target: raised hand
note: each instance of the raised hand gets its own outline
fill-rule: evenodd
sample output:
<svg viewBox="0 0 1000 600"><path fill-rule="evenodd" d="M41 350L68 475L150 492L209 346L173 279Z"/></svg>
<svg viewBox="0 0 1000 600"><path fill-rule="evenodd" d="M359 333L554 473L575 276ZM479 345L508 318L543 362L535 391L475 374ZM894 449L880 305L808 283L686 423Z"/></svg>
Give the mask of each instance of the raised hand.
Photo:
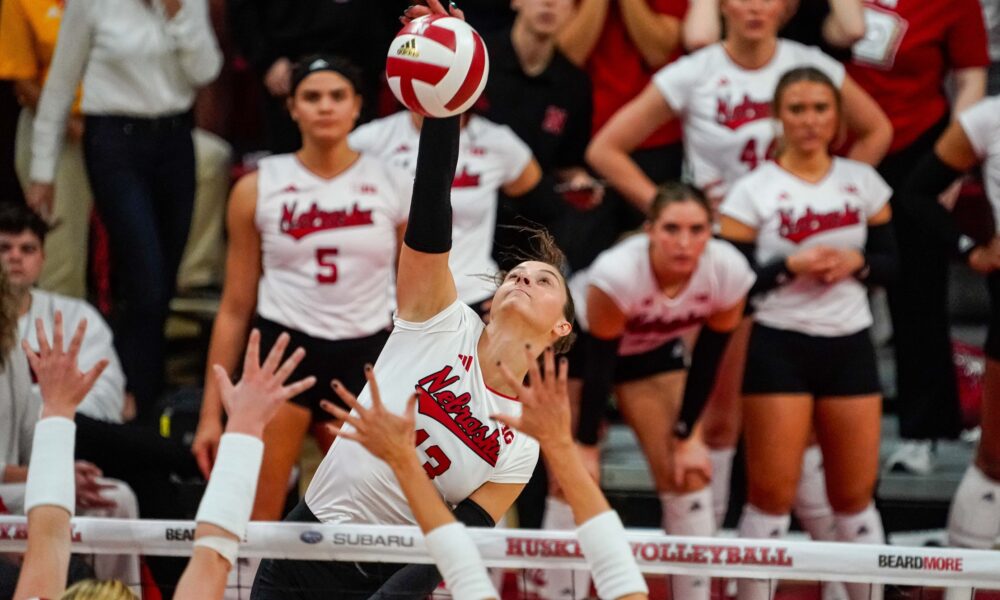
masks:
<svg viewBox="0 0 1000 600"><path fill-rule="evenodd" d="M259 358L260 333L255 328L250 334L245 354L241 379L234 385L224 368L219 365L213 365L213 372L219 386L223 406L229 418L226 431L233 433L244 433L261 438L264 428L284 403L289 399L313 386L317 380L311 376L285 386L285 382L305 356L305 349L297 348L283 364L282 357L290 339L286 332L280 335L262 365Z"/></svg>
<svg viewBox="0 0 1000 600"><path fill-rule="evenodd" d="M53 337L50 345L41 319L36 319L35 324L39 346L37 354L24 339L22 345L30 366L37 378L43 402L42 418L54 416L59 416L73 419L77 408L108 364L108 359L99 360L87 373L80 372L77 361L87 325L86 319L80 321L67 349L63 349L63 317L61 311L56 311L54 318Z"/></svg>
<svg viewBox="0 0 1000 600"><path fill-rule="evenodd" d="M426 0L426 4L414 4L405 10L400 20L405 26L413 20L430 14L449 15L465 21L464 12L460 9L458 9L454 2L450 2L447 11L439 0Z"/></svg>
<svg viewBox="0 0 1000 600"><path fill-rule="evenodd" d="M543 448L560 444L573 444L568 389L568 361L564 358L560 359L557 373L553 349L549 348L543 354L544 375L539 369L537 362L528 346L525 351L529 366L527 386L518 380L504 364L499 364L500 370L509 385L515 389L522 407L521 416L494 414L492 418L536 439Z"/></svg>
<svg viewBox="0 0 1000 600"><path fill-rule="evenodd" d="M346 429L341 425L330 424L326 427L335 435L358 442L374 455L387 463L394 468L415 457L415 418L416 394L411 395L402 414L396 414L387 409L382 402L372 366L365 365L365 374L372 400L370 409L363 407L354 395L336 380L331 383L336 394L352 409L351 413L327 401L321 403L322 408L342 422L351 425L352 429Z"/></svg>

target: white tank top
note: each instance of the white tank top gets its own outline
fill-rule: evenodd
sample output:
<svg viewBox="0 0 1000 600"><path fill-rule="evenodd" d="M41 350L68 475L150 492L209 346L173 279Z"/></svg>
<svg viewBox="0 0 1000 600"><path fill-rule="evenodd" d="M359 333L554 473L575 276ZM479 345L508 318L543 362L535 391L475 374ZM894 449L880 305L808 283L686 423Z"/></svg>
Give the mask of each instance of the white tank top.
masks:
<svg viewBox="0 0 1000 600"><path fill-rule="evenodd" d="M594 286L609 296L627 318L626 327L619 346L618 355L623 356L640 354L652 350L697 328L711 315L733 307L745 297L755 280L755 275L744 256L728 242L713 239L708 242L688 283L675 297L664 295L654 276L649 255L649 236L639 233L602 252L591 266L573 277L570 285L580 325L589 331L586 300L588 286Z"/></svg>
<svg viewBox="0 0 1000 600"><path fill-rule="evenodd" d="M777 84L784 73L796 67L813 66L827 74L838 88L842 88L845 77L844 66L819 50L790 40L779 39L774 56L769 63L758 69L746 69L733 62L721 43L711 45L669 64L654 75L652 81L676 115L682 120L687 167L694 185L709 194L722 196L734 181L764 163L772 153L777 128L771 114L771 105Z"/></svg>
<svg viewBox="0 0 1000 600"><path fill-rule="evenodd" d="M416 449L426 472L445 501L454 507L486 482L524 484L531 477L538 457L538 442L490 418L495 414L520 415L520 402L490 389L484 382L476 347L485 326L475 311L458 301L424 323L413 323L396 318L394 328L374 368L385 407L400 414L416 385L418 392L416 423ZM333 444L318 469L306 493L306 503L317 518L326 523L416 524L412 512L389 466L355 442L339 437ZM370 392L367 385L358 398L362 406L370 406Z"/></svg>
<svg viewBox="0 0 1000 600"><path fill-rule="evenodd" d="M720 208L721 213L758 230L756 261L763 266L803 249L818 245L863 250L867 239L867 221L884 207L893 192L872 166L848 159L834 158L830 171L822 181L814 184L797 177L771 161L736 183ZM774 289L756 300L754 319L768 326L818 336L843 336L857 332L871 325L872 319L865 286L852 276L831 285L810 277L797 277L790 282Z"/></svg>
<svg viewBox="0 0 1000 600"><path fill-rule="evenodd" d="M255 221L261 237L262 273L259 283L257 310L262 317L311 336L332 340L365 337L390 325L394 301L390 294L396 254L396 230L408 217L411 182L409 175L385 165L376 158L362 154L354 164L335 178L326 180L308 171L292 153L264 158L260 161Z"/></svg>
<svg viewBox="0 0 1000 600"><path fill-rule="evenodd" d="M992 96L982 100L959 115L959 122L977 156L983 163L983 174L987 195L992 208L997 229L1000 232L1000 96Z"/></svg>
<svg viewBox="0 0 1000 600"><path fill-rule="evenodd" d="M492 296L497 288L492 282L483 279L497 273L498 267L492 256L498 197L498 192L502 186L517 179L528 165L532 155L529 147L508 128L473 114L461 132L457 168L452 188L453 240L449 261L460 299L469 304L478 303ZM360 126L350 135L349 142L354 149L381 157L391 165L415 174L419 135L409 112L404 111Z"/></svg>

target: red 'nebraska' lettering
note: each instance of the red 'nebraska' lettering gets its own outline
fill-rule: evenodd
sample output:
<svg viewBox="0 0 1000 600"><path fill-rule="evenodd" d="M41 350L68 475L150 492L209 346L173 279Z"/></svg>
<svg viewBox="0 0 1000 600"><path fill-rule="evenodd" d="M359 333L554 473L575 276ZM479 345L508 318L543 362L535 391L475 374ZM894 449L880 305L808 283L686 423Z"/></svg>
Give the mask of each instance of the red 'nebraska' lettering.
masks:
<svg viewBox="0 0 1000 600"><path fill-rule="evenodd" d="M855 225L861 223L861 209L845 204L843 209L822 213L816 213L810 207L802 216L795 218L792 210L779 210L780 223L778 232L781 237L798 244L809 237L825 231Z"/></svg>
<svg viewBox="0 0 1000 600"><path fill-rule="evenodd" d="M770 102L757 102L751 99L748 95L744 95L742 101L737 104L731 104L727 98L717 98L717 114L716 119L718 123L732 130L736 130L748 123L769 118L771 114Z"/></svg>
<svg viewBox="0 0 1000 600"><path fill-rule="evenodd" d="M469 405L472 396L466 391L457 396L453 391L446 389L461 379L458 375L451 376L452 366L445 366L439 371L426 376L418 381L418 405L420 413L437 421L446 427L469 447L477 455L492 467L496 467L500 450L500 429L491 429L473 415Z"/></svg>
<svg viewBox="0 0 1000 600"><path fill-rule="evenodd" d="M312 202L309 209L302 212L296 213L298 203L294 202L290 205L286 204L282 206L282 214L280 224L281 232L298 240L308 235L322 231L340 228L372 225L372 210L362 210L356 202L349 210L341 209L326 211L319 208L316 202Z"/></svg>
<svg viewBox="0 0 1000 600"><path fill-rule="evenodd" d="M704 315L691 314L686 317L666 321L654 318L648 318L640 316L633 317L628 320L626 324L626 329L629 334L640 334L655 333L668 334L700 324L704 321L705 317Z"/></svg>

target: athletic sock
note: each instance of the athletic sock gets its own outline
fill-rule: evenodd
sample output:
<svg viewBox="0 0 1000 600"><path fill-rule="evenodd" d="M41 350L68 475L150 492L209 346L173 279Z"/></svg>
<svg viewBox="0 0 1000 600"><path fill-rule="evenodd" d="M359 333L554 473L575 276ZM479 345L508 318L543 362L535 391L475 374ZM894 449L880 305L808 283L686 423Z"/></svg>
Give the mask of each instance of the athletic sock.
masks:
<svg viewBox="0 0 1000 600"><path fill-rule="evenodd" d="M739 525L740 537L750 539L780 539L784 537L790 527L790 514L774 515L765 513L752 505L746 504ZM761 580L741 579L738 583L738 600L771 600L778 582L773 580Z"/></svg>
<svg viewBox="0 0 1000 600"><path fill-rule="evenodd" d="M835 518L838 541L868 544L885 544L885 537L881 517L874 504L870 504L866 509L854 514L836 514ZM845 583L850 600L881 600L883 596L883 586L857 583Z"/></svg>
<svg viewBox="0 0 1000 600"><path fill-rule="evenodd" d="M732 469L732 465L736 449L732 447L711 449L709 453L712 469L711 488L716 529L722 529L728 510Z"/></svg>
<svg viewBox="0 0 1000 600"><path fill-rule="evenodd" d="M1000 483L987 477L974 463L968 467L952 501L948 523L948 536L950 545L979 549L991 549L1000 533Z"/></svg>
<svg viewBox="0 0 1000 600"><path fill-rule="evenodd" d="M557 600L580 600L589 596L590 578L588 571L582 570L556 569L547 569L534 574L532 580L542 580L540 592L541 597ZM553 496L548 496L546 500L546 508L542 524L543 530L553 530L560 531L577 529L572 510L569 504Z"/></svg>
<svg viewBox="0 0 1000 600"><path fill-rule="evenodd" d="M700 490L684 494L660 493L663 518L663 527L668 534L687 536L714 536L715 526L712 506L712 490L707 487ZM710 578L705 576L689 576L671 575L668 582L672 591L671 598L698 600L708 600L711 592Z"/></svg>
<svg viewBox="0 0 1000 600"><path fill-rule="evenodd" d="M822 455L819 445L813 445L807 448L803 456L801 475L797 489L793 512L803 527L814 541L837 541L837 536L834 515L827 496ZM841 582L823 582L822 600L846 600L848 593Z"/></svg>

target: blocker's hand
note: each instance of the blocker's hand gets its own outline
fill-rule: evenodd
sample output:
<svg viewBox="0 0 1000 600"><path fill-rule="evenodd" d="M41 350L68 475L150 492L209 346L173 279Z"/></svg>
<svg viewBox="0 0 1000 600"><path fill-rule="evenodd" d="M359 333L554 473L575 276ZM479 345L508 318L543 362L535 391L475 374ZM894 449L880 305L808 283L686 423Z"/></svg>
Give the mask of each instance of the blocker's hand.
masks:
<svg viewBox="0 0 1000 600"><path fill-rule="evenodd" d="M454 2L450 2L447 11L439 0L425 0L425 2L415 4L406 9L400 20L404 25L408 25L412 20L431 14L448 15L465 21L464 12L456 6Z"/></svg>
<svg viewBox="0 0 1000 600"><path fill-rule="evenodd" d="M365 365L365 374L372 400L370 408L366 408L359 403L356 397L338 381L331 382L336 394L352 409L351 413L327 401L321 403L321 407L343 423L351 425L352 429L345 429L335 424L327 425L328 430L335 435L358 442L374 455L394 467L401 465L415 456L415 418L416 394L411 395L402 414L396 414L386 408L382 401L376 379L371 365Z"/></svg>
<svg viewBox="0 0 1000 600"><path fill-rule="evenodd" d="M78 358L87 326L86 320L82 319L79 323L68 347L64 350L63 319L62 311L57 311L54 317L53 336L50 344L41 319L36 319L35 324L39 347L37 354L24 339L21 346L27 357L29 364L37 379L43 403L42 417L61 416L72 420L78 407L108 364L108 359L99 360L87 373L79 371Z"/></svg>
<svg viewBox="0 0 1000 600"><path fill-rule="evenodd" d="M501 363L498 367L509 385L516 390L523 409L519 417L510 415L500 414L491 415L494 419L536 439L543 448L563 444L573 444L568 386L568 361L564 358L560 359L557 375L553 349L549 348L543 353L544 374L540 371L536 359L528 346L525 351L529 366L528 377L528 385L524 385Z"/></svg>

